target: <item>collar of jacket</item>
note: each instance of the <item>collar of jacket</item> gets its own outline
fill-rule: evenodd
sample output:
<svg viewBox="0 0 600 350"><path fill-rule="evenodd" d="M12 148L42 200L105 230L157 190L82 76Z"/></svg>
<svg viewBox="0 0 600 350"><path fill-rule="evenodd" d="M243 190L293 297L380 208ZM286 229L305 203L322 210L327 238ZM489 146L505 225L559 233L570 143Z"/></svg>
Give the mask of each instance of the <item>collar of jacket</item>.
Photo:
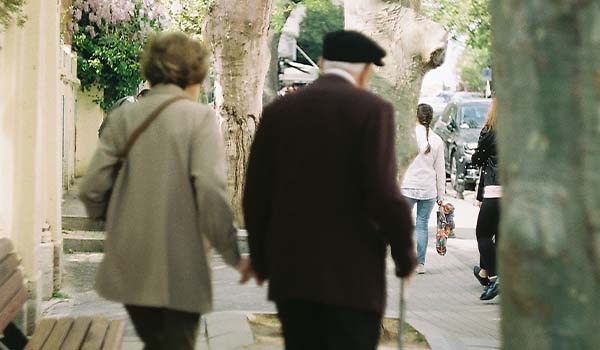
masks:
<svg viewBox="0 0 600 350"><path fill-rule="evenodd" d="M185 91L180 87L174 84L159 84L152 86L149 92L148 91L148 95L157 95L161 94L172 95L184 95Z"/></svg>

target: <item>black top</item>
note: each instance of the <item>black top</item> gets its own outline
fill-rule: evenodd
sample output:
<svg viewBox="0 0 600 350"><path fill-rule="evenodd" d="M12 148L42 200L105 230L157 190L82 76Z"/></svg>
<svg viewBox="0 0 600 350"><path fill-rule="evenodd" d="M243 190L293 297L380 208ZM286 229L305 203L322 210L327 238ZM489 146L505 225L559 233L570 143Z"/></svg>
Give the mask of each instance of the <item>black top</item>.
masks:
<svg viewBox="0 0 600 350"><path fill-rule="evenodd" d="M485 186L494 185L500 185L498 170L498 161L496 143L496 133L492 130L488 130L484 128L481 132L478 142L478 146L473 155L472 156L472 163L481 168L480 181L477 196L477 200L482 201L483 199L483 190Z"/></svg>

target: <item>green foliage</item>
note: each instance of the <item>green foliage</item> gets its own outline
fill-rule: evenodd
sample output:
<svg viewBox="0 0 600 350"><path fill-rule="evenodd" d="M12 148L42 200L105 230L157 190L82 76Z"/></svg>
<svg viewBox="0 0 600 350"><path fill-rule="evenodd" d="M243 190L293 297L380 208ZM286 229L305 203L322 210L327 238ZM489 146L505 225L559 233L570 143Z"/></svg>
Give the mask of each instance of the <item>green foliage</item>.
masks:
<svg viewBox="0 0 600 350"><path fill-rule="evenodd" d="M102 96L97 96L94 101L105 111L109 111L115 102L122 97L135 94L143 78L140 71L140 55L149 35L162 29L166 21L163 7L153 7L154 13L151 17L147 8L152 5L159 5L151 0L117 0L130 6L132 11L121 11L119 20L115 20L116 12L115 8L109 10L106 0L80 0L75 2L70 11L73 22L68 30L72 38L72 46L78 55L78 77L83 91L90 91L94 86L102 92Z"/></svg>
<svg viewBox="0 0 600 350"><path fill-rule="evenodd" d="M193 36L199 36L202 31L202 25L209 7L213 0L164 0L169 9L169 14L172 21L172 29L178 30Z"/></svg>
<svg viewBox="0 0 600 350"><path fill-rule="evenodd" d="M15 19L17 23L20 27L25 23L26 17L22 10L25 0L0 0L0 31L5 30L10 24Z"/></svg>
<svg viewBox="0 0 600 350"><path fill-rule="evenodd" d="M490 65L491 59L490 54L490 50L466 48L460 60L458 68L461 82L467 91L484 91L486 84L482 79L482 70Z"/></svg>
<svg viewBox="0 0 600 350"><path fill-rule="evenodd" d="M68 294L58 291L56 291L52 293L52 298L59 299L69 299L71 298Z"/></svg>
<svg viewBox="0 0 600 350"><path fill-rule="evenodd" d="M298 44L308 55L315 62L322 56L322 40L324 35L329 32L344 29L344 12L342 6L335 5L329 0L305 0L301 2L306 8L306 16L301 25L300 35L298 39ZM299 62L308 63L303 57L299 56L298 59Z"/></svg>
<svg viewBox="0 0 600 350"><path fill-rule="evenodd" d="M144 40L130 40L130 35L125 31L115 31L103 35L99 35L92 38L81 31L73 35L73 46L78 55L78 76L81 82L81 86L84 91L88 91L95 86L104 92L103 97L98 97L95 101L104 111L108 111L117 99L134 94L143 79L140 72L139 56L144 44Z"/></svg>
<svg viewBox="0 0 600 350"><path fill-rule="evenodd" d="M485 87L485 83L481 77L481 73L484 68L492 65L491 44L491 27L490 0L432 0L425 3L426 12L435 20L444 25L453 36L459 40L464 39L467 47L460 59L459 70L461 82L467 90L476 91L482 91Z"/></svg>
<svg viewBox="0 0 600 350"><path fill-rule="evenodd" d="M290 14L297 4L302 3L302 0L275 0L273 5L273 9L271 15L270 26L270 30L277 34L280 34L284 26L286 21Z"/></svg>
<svg viewBox="0 0 600 350"><path fill-rule="evenodd" d="M454 37L466 37L466 42L467 46L477 49L491 49L491 17L489 9L490 0L432 0L425 3L426 12L436 21L445 26Z"/></svg>

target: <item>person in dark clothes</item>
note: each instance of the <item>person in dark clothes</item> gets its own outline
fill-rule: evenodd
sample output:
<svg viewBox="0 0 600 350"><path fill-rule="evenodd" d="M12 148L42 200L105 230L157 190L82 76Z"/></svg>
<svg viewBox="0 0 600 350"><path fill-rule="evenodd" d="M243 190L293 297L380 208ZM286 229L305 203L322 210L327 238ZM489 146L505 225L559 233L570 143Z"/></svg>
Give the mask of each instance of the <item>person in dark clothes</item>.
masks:
<svg viewBox="0 0 600 350"><path fill-rule="evenodd" d="M365 90L373 64L381 66L385 51L368 37L354 31L338 31L325 35L321 65L323 75L312 84L292 94L287 95L266 106L251 149L247 171L243 205L252 265L259 283L269 280L269 299L276 303L287 350L319 350L323 349L374 350L377 346L386 296L386 258L388 244L395 264L397 277L409 277L416 265L416 255L412 238L413 226L409 205L401 194L397 180L394 114L390 103Z"/></svg>
<svg viewBox="0 0 600 350"><path fill-rule="evenodd" d="M111 108L111 113L116 109L124 104L129 103L134 103L136 102L143 97L147 95L150 91L151 90L147 88L143 88L135 97L133 96L126 96L122 98L121 98L114 103ZM106 126L108 122L108 116L103 119L103 120L99 128L98 133L98 137L101 137L102 133Z"/></svg>
<svg viewBox="0 0 600 350"><path fill-rule="evenodd" d="M499 292L500 281L498 277L496 251L498 241L500 210L500 200L502 192L498 175L498 160L496 146L496 102L494 99L490 108L486 122L480 134L477 148L472 156L472 162L481 168L481 172L477 198L481 205L476 227L476 234L480 256L480 265L474 267L473 272L476 278L485 288L479 299L484 300L490 300L496 297Z"/></svg>

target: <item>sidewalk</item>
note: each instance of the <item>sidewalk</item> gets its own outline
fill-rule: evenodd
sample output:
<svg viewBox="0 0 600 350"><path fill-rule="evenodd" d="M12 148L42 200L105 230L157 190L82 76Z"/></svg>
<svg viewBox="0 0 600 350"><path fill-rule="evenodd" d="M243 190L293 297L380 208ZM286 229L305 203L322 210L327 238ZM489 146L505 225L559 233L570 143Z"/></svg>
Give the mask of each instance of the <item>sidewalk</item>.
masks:
<svg viewBox="0 0 600 350"><path fill-rule="evenodd" d="M479 262L474 230L478 209L474 204L473 192L467 192L464 200L447 198L456 208L456 237L448 241L448 254L442 257L436 253L434 239L435 213L432 213L430 224L430 238L426 264L427 274L414 276L406 287L407 321L425 336L434 350L482 350L499 349L499 297L487 303L478 300L482 289L472 275L472 267ZM242 346L248 343L248 329L244 319L245 311L274 312L274 305L266 300L266 288L257 287L253 282L243 286L239 286L237 273L225 265L219 257L214 257L212 262L215 312L203 318L196 349L227 350L247 349L254 350L282 350L274 345ZM44 304L45 314L50 315L71 314L75 315L90 314L103 314L111 318L128 320L123 350L137 350L143 348L122 306L99 298L93 290L93 284L96 268L102 257L101 253L65 254L65 283L62 292L70 297L67 301L52 300ZM388 306L385 315L394 317L398 316L399 283L393 274L393 262L388 259ZM77 211L77 204L70 199L64 203ZM231 310L244 310L239 313Z"/></svg>
<svg viewBox="0 0 600 350"><path fill-rule="evenodd" d="M430 236L426 264L426 274L415 276L406 287L407 313L407 321L420 332L425 335L433 349L440 350L487 350L500 348L500 335L499 328L500 317L499 308L500 296L489 302L482 302L478 299L483 289L472 275L472 267L478 264L479 257L475 233L475 227L479 209L475 204L474 192L465 192L465 200L450 198L446 200L455 205L456 238L448 240L448 252L446 256L439 256L435 249L435 211L431 216L429 232ZM388 288L388 314L397 316L398 294L398 281L389 273L388 280L392 282Z"/></svg>

